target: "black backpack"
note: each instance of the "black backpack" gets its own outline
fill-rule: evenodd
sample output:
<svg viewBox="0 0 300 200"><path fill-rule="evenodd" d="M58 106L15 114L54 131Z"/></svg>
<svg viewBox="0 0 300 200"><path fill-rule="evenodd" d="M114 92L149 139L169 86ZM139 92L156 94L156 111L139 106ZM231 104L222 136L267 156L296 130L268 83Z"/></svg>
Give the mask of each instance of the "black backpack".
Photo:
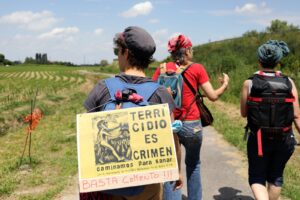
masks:
<svg viewBox="0 0 300 200"><path fill-rule="evenodd" d="M287 132L291 129L294 117L293 103L295 100L292 94L292 84L287 76L283 75L279 72L264 72L260 71L248 79L252 80L252 84L247 102L247 116L248 126L252 133L257 133L258 144L259 148L259 155L262 156L261 138L281 138L285 136Z"/></svg>

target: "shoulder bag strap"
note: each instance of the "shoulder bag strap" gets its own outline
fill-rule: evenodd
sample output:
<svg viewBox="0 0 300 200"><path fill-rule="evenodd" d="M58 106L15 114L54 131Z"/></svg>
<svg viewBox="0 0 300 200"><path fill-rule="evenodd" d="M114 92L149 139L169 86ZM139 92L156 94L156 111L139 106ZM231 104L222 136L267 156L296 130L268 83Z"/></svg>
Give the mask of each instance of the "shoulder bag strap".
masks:
<svg viewBox="0 0 300 200"><path fill-rule="evenodd" d="M188 68L194 64L195 63L192 63L186 67L179 66L176 72L177 74L181 74L183 77L183 74Z"/></svg>

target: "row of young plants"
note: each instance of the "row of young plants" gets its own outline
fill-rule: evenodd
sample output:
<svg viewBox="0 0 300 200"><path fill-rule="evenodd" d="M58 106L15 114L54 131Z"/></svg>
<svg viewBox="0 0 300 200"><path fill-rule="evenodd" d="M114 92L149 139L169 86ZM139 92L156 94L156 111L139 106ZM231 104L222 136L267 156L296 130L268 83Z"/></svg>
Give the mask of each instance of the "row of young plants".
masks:
<svg viewBox="0 0 300 200"><path fill-rule="evenodd" d="M48 101L48 105L51 101L53 104L58 100L65 98L62 93L75 85L81 84L84 80L82 76L74 73L68 68L59 67L50 68L38 66L23 66L9 67L0 67L0 100L1 104L0 108L1 120L3 122L0 126L0 135L5 134L8 130L8 128L15 128L13 127L19 123L14 123L17 119L17 122L22 121L22 117L26 112L30 112L30 103L36 94L41 107L44 107L45 113L48 113L47 105L42 102ZM50 72L52 76L38 76L40 73ZM34 75L30 76L25 75L29 73ZM56 68L56 72L52 70ZM15 73L19 76L14 76Z"/></svg>
<svg viewBox="0 0 300 200"><path fill-rule="evenodd" d="M0 67L0 96L11 95L9 102L4 103L11 106L0 111L0 126L7 125L8 129L4 131L0 135L0 199L41 200L45 200L52 199L70 183L70 177L73 177L77 172L76 130L76 114L84 112L82 104L92 86L81 88L86 82L86 76L81 74L79 70L87 70L92 71L96 68L77 68L45 66L22 66L3 68ZM31 162L29 158L28 144L26 147L24 158L20 166L21 155L25 146L25 141L27 134L26 128L28 124L23 123L24 117L30 113L31 107L30 103L36 93L38 87L38 95L36 99L36 106L42 110L43 116L36 129L32 132L31 143ZM52 72L63 77L71 76L82 80L78 82L70 82L63 79L63 78L56 82L49 79L27 79L17 78L13 79L1 76L4 73L35 72L40 72L42 71ZM1 97L0 104L3 105L3 100Z"/></svg>

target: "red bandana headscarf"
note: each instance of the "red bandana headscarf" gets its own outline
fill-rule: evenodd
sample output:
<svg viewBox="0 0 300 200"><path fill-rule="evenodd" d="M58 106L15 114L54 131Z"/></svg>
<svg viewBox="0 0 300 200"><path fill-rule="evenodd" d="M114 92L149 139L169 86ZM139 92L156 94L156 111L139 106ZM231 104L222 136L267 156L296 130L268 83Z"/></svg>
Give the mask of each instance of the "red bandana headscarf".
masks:
<svg viewBox="0 0 300 200"><path fill-rule="evenodd" d="M180 35L174 37L169 40L168 45L168 50L169 52L173 52L181 48L188 48L192 47L192 44L189 38L185 36L180 34Z"/></svg>

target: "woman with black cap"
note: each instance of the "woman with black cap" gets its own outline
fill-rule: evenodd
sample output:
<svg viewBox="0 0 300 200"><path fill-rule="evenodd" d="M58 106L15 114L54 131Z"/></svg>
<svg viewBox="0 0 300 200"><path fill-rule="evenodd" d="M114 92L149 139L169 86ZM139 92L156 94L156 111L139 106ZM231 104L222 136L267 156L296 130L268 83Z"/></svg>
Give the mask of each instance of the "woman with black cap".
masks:
<svg viewBox="0 0 300 200"><path fill-rule="evenodd" d="M286 43L282 41L270 40L258 48L257 52L259 64L259 70L254 75L244 82L242 91L241 102L241 115L247 118L248 123L246 128L251 130L248 136L247 147L248 161L249 167L248 172L249 178L248 180L254 195L257 200L275 200L279 199L280 194L283 183L283 172L286 164L294 151L295 141L292 128L293 121L299 134L300 132L300 115L298 99L298 93L294 83L291 79L280 72L274 69L278 64L282 57L289 53L289 49Z"/></svg>

